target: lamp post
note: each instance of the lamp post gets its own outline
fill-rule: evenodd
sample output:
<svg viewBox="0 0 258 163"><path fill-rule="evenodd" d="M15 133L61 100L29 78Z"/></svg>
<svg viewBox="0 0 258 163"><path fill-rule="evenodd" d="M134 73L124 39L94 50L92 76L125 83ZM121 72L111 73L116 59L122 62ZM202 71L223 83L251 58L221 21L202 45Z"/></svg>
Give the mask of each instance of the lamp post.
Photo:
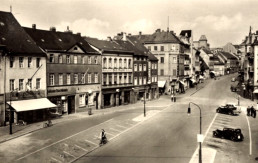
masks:
<svg viewBox="0 0 258 163"><path fill-rule="evenodd" d="M146 100L146 87L145 85L144 94L144 117L146 117L146 106L145 108ZM151 83L150 80L149 82L148 80L148 87Z"/></svg>
<svg viewBox="0 0 258 163"><path fill-rule="evenodd" d="M11 136L12 132L12 112L11 99L12 101L11 95L13 92L18 90L18 88L15 89L11 91L9 96L10 98L10 102L9 115L9 133Z"/></svg>
<svg viewBox="0 0 258 163"><path fill-rule="evenodd" d="M192 102L189 102L188 112L188 116L191 112L190 104L195 104L193 105L197 106L200 111L200 139L202 139L202 119L201 108L196 104ZM199 163L202 163L202 140L198 140L199 142Z"/></svg>

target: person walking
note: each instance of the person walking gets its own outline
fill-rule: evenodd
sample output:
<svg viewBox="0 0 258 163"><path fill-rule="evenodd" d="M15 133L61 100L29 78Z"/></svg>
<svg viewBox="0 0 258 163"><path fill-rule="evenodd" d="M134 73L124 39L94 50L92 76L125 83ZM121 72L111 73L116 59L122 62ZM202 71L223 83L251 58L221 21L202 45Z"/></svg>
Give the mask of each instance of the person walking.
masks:
<svg viewBox="0 0 258 163"><path fill-rule="evenodd" d="M252 105L250 111L251 109L251 115L253 118L254 110L254 109Z"/></svg>
<svg viewBox="0 0 258 163"><path fill-rule="evenodd" d="M100 134L100 143L99 144L100 146L106 144L107 140L106 134L104 129L103 128Z"/></svg>
<svg viewBox="0 0 258 163"><path fill-rule="evenodd" d="M251 110L249 105L247 108L247 116L250 116L250 112Z"/></svg>

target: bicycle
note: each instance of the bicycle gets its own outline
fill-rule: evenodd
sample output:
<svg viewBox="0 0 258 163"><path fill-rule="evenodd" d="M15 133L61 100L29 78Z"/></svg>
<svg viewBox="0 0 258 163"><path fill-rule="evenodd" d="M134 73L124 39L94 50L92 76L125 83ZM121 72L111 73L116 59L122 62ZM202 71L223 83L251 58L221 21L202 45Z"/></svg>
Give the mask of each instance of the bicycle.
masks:
<svg viewBox="0 0 258 163"><path fill-rule="evenodd" d="M43 123L43 128L50 127L53 125L51 120L47 120L49 121Z"/></svg>

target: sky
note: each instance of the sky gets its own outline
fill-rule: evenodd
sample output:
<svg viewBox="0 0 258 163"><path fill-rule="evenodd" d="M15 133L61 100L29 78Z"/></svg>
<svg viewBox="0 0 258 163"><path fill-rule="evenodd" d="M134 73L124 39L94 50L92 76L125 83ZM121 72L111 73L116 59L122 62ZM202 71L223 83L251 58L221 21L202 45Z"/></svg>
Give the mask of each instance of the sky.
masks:
<svg viewBox="0 0 258 163"><path fill-rule="evenodd" d="M156 29L167 30L167 26L179 36L181 30L193 30L193 40L197 42L202 34L206 36L211 47L221 47L230 42L234 44L240 44L248 33L251 25L253 33L258 29L258 22L256 17L258 14L258 0L1 0L0 11L5 11L10 12L10 6L12 6L12 12L20 24L26 27L31 27L34 23L40 29L49 30L50 27L56 27L57 31L65 31L67 27L75 33L79 32L84 36L94 37L101 39L105 39L109 36L113 37L118 33L123 32L130 33L134 35L139 34L140 30L144 34L150 34L154 33Z"/></svg>

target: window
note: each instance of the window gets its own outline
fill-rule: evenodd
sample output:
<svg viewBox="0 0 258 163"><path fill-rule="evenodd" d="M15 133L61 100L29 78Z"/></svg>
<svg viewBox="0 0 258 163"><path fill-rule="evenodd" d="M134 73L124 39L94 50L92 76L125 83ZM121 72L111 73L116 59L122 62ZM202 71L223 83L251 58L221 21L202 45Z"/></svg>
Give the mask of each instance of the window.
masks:
<svg viewBox="0 0 258 163"><path fill-rule="evenodd" d="M85 73L81 73L80 83L83 84L85 84L85 78L86 74Z"/></svg>
<svg viewBox="0 0 258 163"><path fill-rule="evenodd" d="M131 68L132 64L131 63L131 59L129 59L128 62L128 68L131 69L132 67Z"/></svg>
<svg viewBox="0 0 258 163"><path fill-rule="evenodd" d="M124 77L124 83L127 83L127 77L125 72Z"/></svg>
<svg viewBox="0 0 258 163"><path fill-rule="evenodd" d="M164 74L164 69L161 69L160 71L160 75L163 76Z"/></svg>
<svg viewBox="0 0 258 163"><path fill-rule="evenodd" d="M40 83L41 79L39 78L37 78L36 81L36 89L40 89Z"/></svg>
<svg viewBox="0 0 258 163"><path fill-rule="evenodd" d="M63 74L59 74L59 85L63 85Z"/></svg>
<svg viewBox="0 0 258 163"><path fill-rule="evenodd" d="M10 57L10 68L13 68L14 66L14 57Z"/></svg>
<svg viewBox="0 0 258 163"><path fill-rule="evenodd" d="M112 68L112 58L109 58L109 68Z"/></svg>
<svg viewBox="0 0 258 163"><path fill-rule="evenodd" d="M71 58L70 57L72 56L68 55L66 57L66 63L69 64L71 63Z"/></svg>
<svg viewBox="0 0 258 163"><path fill-rule="evenodd" d="M78 84L78 74L74 74L74 84Z"/></svg>
<svg viewBox="0 0 258 163"><path fill-rule="evenodd" d="M91 73L88 73L88 83L91 83Z"/></svg>
<svg viewBox="0 0 258 163"><path fill-rule="evenodd" d="M154 46L154 51L157 51L157 46Z"/></svg>
<svg viewBox="0 0 258 163"><path fill-rule="evenodd" d="M160 62L160 63L164 63L164 57L159 58L161 59Z"/></svg>
<svg viewBox="0 0 258 163"><path fill-rule="evenodd" d="M137 85L137 77L134 77L134 85Z"/></svg>
<svg viewBox="0 0 258 163"><path fill-rule="evenodd" d="M78 62L78 56L74 56L74 64L77 64Z"/></svg>
<svg viewBox="0 0 258 163"><path fill-rule="evenodd" d="M36 67L39 68L40 66L41 59L39 58L37 58L36 61Z"/></svg>
<svg viewBox="0 0 258 163"><path fill-rule="evenodd" d="M19 57L19 67L22 68L24 67L24 58L23 57Z"/></svg>
<svg viewBox="0 0 258 163"><path fill-rule="evenodd" d="M109 85L112 85L112 74L109 74L108 76L108 80L109 82L108 81Z"/></svg>
<svg viewBox="0 0 258 163"><path fill-rule="evenodd" d="M103 58L103 68L107 68L107 59L105 58Z"/></svg>
<svg viewBox="0 0 258 163"><path fill-rule="evenodd" d="M120 73L119 76L119 84L122 84L122 73Z"/></svg>
<svg viewBox="0 0 258 163"><path fill-rule="evenodd" d="M94 64L97 64L97 56L95 56L94 59Z"/></svg>
<svg viewBox="0 0 258 163"><path fill-rule="evenodd" d="M142 64L139 64L139 71L142 71Z"/></svg>
<svg viewBox="0 0 258 163"><path fill-rule="evenodd" d="M117 84L117 74L115 72L114 77L114 84Z"/></svg>
<svg viewBox="0 0 258 163"><path fill-rule="evenodd" d="M115 57L114 62L114 68L117 68L117 59Z"/></svg>
<svg viewBox="0 0 258 163"><path fill-rule="evenodd" d="M95 83L98 83L98 73L95 73L95 77L94 80L95 78Z"/></svg>
<svg viewBox="0 0 258 163"><path fill-rule="evenodd" d="M54 74L50 74L49 81L50 79L50 86L54 86Z"/></svg>
<svg viewBox="0 0 258 163"><path fill-rule="evenodd" d="M79 106L85 106L85 94L80 94L79 97Z"/></svg>
<svg viewBox="0 0 258 163"><path fill-rule="evenodd" d="M119 68L122 68L122 59L120 57L119 62Z"/></svg>
<svg viewBox="0 0 258 163"><path fill-rule="evenodd" d="M23 85L24 79L19 79L19 90L23 90L24 89Z"/></svg>
<svg viewBox="0 0 258 163"><path fill-rule="evenodd" d="M177 63L177 58L175 57L173 57L173 63Z"/></svg>
<svg viewBox="0 0 258 163"><path fill-rule="evenodd" d="M146 84L146 77L143 77L143 84Z"/></svg>
<svg viewBox="0 0 258 163"><path fill-rule="evenodd" d="M58 56L58 63L63 63L63 58L61 54Z"/></svg>
<svg viewBox="0 0 258 163"><path fill-rule="evenodd" d="M173 69L173 76L176 76L176 69Z"/></svg>
<svg viewBox="0 0 258 163"><path fill-rule="evenodd" d="M28 79L27 85L26 86L27 90L33 89L32 88L32 79Z"/></svg>
<svg viewBox="0 0 258 163"><path fill-rule="evenodd" d="M161 51L164 51L164 46L161 46Z"/></svg>
<svg viewBox="0 0 258 163"><path fill-rule="evenodd" d="M85 57L83 55L81 58L81 63L84 64L85 64Z"/></svg>
<svg viewBox="0 0 258 163"><path fill-rule="evenodd" d="M157 68L157 62L154 67L155 67L156 70Z"/></svg>
<svg viewBox="0 0 258 163"><path fill-rule="evenodd" d="M50 54L49 62L52 63L54 63L54 54Z"/></svg>
<svg viewBox="0 0 258 163"><path fill-rule="evenodd" d="M146 71L146 64L144 64L143 67L143 71Z"/></svg>
<svg viewBox="0 0 258 163"><path fill-rule="evenodd" d="M137 71L137 64L134 64L134 71Z"/></svg>
<svg viewBox="0 0 258 163"><path fill-rule="evenodd" d="M28 68L31 68L32 66L32 57L28 57Z"/></svg>
<svg viewBox="0 0 258 163"><path fill-rule="evenodd" d="M124 68L127 68L127 59L124 59Z"/></svg>
<svg viewBox="0 0 258 163"><path fill-rule="evenodd" d="M91 58L92 57L88 56L88 64L91 64Z"/></svg>
<svg viewBox="0 0 258 163"><path fill-rule="evenodd" d="M102 79L103 85L106 85L107 75L108 74L103 74L103 81Z"/></svg>
<svg viewBox="0 0 258 163"><path fill-rule="evenodd" d="M67 82L66 80L67 85L70 85L71 83L71 76L72 75L68 74L67 74L66 78L67 76Z"/></svg>
<svg viewBox="0 0 258 163"><path fill-rule="evenodd" d="M129 72L128 79L128 83L132 83L131 78L131 74Z"/></svg>
<svg viewBox="0 0 258 163"><path fill-rule="evenodd" d="M139 85L142 85L142 77L139 77Z"/></svg>
<svg viewBox="0 0 258 163"><path fill-rule="evenodd" d="M14 80L15 81L14 79L10 79L10 91L14 91L14 86L15 88L14 82L15 84Z"/></svg>

